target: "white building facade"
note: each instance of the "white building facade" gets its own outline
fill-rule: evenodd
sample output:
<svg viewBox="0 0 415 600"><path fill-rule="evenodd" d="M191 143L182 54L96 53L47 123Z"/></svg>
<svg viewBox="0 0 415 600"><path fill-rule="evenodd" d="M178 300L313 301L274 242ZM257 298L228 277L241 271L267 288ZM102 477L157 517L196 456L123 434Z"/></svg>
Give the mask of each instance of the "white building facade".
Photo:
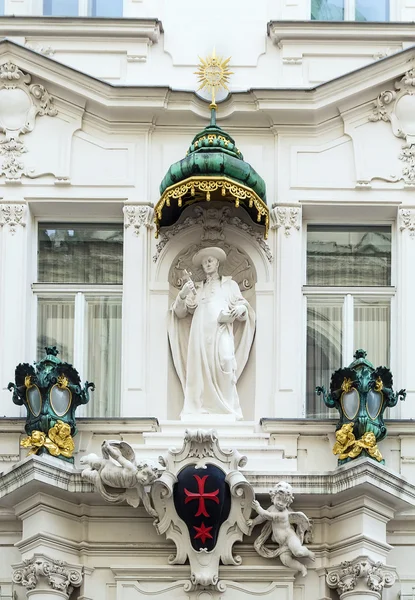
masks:
<svg viewBox="0 0 415 600"><path fill-rule="evenodd" d="M139 600L143 598L193 600L235 600L259 597L269 600L415 600L415 352L414 270L415 256L415 1L411 0L231 0L204 4L188 0L6 0L0 4L0 196L0 545L0 600ZM219 578L225 586L189 585L191 565L168 562L175 544L156 528L144 508L106 502L81 475L81 457L99 452L104 439L129 443L138 457L156 461L172 447L181 448L186 429L216 429L221 449L232 448L248 458L240 470L263 507L267 505L268 490L283 479L293 486L296 511L304 512L314 525L307 546L316 554L305 578L275 559L257 556L252 532L235 541L241 564L219 564ZM182 419L183 393L173 362L167 332L168 311L181 285L180 269L199 246L223 246L234 265L233 275L256 314L255 339L238 387L243 421L206 414ZM230 92L218 96L217 120L265 183L270 222L268 236L240 205L218 200L192 203L156 237L154 209L160 197L159 186L170 166L184 158L194 136L209 124L209 95L196 91L198 62L215 48L218 55L231 58ZM95 381L90 403L77 409L74 464L20 447L27 411L13 403L8 387L18 364L42 360L45 347L57 346L62 360L74 365L83 381ZM394 376L394 389L406 388L406 399L386 413L388 436L378 444L386 464L363 456L339 467L333 452L337 416L315 393L315 386L329 386L332 372L351 363L360 347L375 366L389 366ZM35 579L20 573L35 563Z"/></svg>

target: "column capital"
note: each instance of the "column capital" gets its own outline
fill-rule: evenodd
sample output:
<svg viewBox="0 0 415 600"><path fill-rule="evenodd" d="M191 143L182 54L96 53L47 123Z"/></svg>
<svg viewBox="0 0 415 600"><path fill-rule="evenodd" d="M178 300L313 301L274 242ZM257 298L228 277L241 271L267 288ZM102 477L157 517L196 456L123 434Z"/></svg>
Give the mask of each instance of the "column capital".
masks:
<svg viewBox="0 0 415 600"><path fill-rule="evenodd" d="M411 238L415 237L415 209L399 209L400 232L402 232L406 229L408 230Z"/></svg>
<svg viewBox="0 0 415 600"><path fill-rule="evenodd" d="M329 588L337 590L341 600L354 596L353 592L357 593L363 591L368 591L373 592L373 599L380 599L384 588L391 587L395 582L396 575L387 569L381 562L376 562L365 556L356 558L352 561L344 561L335 569L327 573L326 580Z"/></svg>
<svg viewBox="0 0 415 600"><path fill-rule="evenodd" d="M301 216L301 208L299 205L291 206L283 206L275 205L271 210L271 229L278 229L283 227L285 231L285 235L289 237L292 229L300 230Z"/></svg>
<svg viewBox="0 0 415 600"><path fill-rule="evenodd" d="M131 227L134 235L139 236L141 227L145 227L150 230L153 226L154 209L150 205L136 204L130 204L123 207L124 217L124 227L127 229Z"/></svg>
<svg viewBox="0 0 415 600"><path fill-rule="evenodd" d="M26 215L26 205L19 203L0 203L0 227L7 226L11 234L14 235L16 232L16 228L19 226L25 227L26 225L25 219Z"/></svg>
<svg viewBox="0 0 415 600"><path fill-rule="evenodd" d="M69 599L74 587L80 587L83 579L83 567L80 565L73 565L61 560L53 559L41 554L35 554L31 559L24 559L22 563L18 565L14 565L13 580L14 584L19 584L26 588L27 592L40 588L49 588L56 592L60 592Z"/></svg>

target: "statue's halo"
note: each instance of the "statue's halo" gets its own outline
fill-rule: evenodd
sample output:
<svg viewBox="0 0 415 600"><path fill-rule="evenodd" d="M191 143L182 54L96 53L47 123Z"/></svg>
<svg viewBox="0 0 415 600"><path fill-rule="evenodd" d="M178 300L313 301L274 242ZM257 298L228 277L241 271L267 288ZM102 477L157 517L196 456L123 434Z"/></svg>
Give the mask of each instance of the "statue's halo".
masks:
<svg viewBox="0 0 415 600"><path fill-rule="evenodd" d="M204 258L211 256L217 259L221 263L225 262L227 257L225 251L218 247L207 247L209 248L204 248L197 252L194 256L192 260L194 267L200 267Z"/></svg>

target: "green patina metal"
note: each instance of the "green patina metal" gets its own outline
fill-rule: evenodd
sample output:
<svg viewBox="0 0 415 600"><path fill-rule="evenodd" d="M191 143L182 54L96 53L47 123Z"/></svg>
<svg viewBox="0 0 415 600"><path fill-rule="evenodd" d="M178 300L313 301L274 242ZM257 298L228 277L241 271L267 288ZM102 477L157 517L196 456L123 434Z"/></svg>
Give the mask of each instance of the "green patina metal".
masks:
<svg viewBox="0 0 415 600"><path fill-rule="evenodd" d="M346 424L353 423L353 433L357 441L368 432L373 433L377 442L383 440L387 434L387 429L383 417L385 409L396 406L399 399L404 400L406 396L406 390L401 390L395 393L393 389L393 377L391 371L386 367L375 367L366 358L366 351L358 349L354 356L355 360L347 367L335 371L331 378L329 395L324 387L320 386L316 387L316 393L322 396L327 407L339 410L340 418L336 427L337 432ZM339 459L339 465L354 459L349 457L347 458ZM365 456L371 456L369 452L363 448L360 455Z"/></svg>
<svg viewBox="0 0 415 600"><path fill-rule="evenodd" d="M27 412L25 430L29 437L34 431L42 432L47 436L52 428L60 421L70 426L70 436L77 434L75 412L78 406L89 403L89 389L95 390L94 384L86 382L82 388L78 371L70 364L59 360L56 347L46 347L46 357L33 365L27 363L19 364L15 371L15 383L10 382L8 386L9 391L13 390L13 402L18 405L25 406ZM49 451L45 445L35 451L39 454ZM59 454L60 458L73 462L73 458L68 458Z"/></svg>
<svg viewBox="0 0 415 600"><path fill-rule="evenodd" d="M185 207L195 202L216 199L224 201L232 201L236 207L242 206L254 221L265 226L265 238L267 234L269 221L269 211L266 204L266 187L264 181L249 163L245 162L242 154L236 146L234 139L216 123L216 107L211 107L211 123L195 136L185 158L171 165L160 186L160 199L155 207L155 219L158 232L159 226L170 226L177 220Z"/></svg>

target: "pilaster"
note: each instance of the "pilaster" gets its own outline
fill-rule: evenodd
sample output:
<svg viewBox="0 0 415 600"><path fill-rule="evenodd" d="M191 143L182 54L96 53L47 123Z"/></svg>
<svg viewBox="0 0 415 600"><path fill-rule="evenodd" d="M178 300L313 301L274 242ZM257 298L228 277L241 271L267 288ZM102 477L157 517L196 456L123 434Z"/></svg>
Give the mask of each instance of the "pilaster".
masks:
<svg viewBox="0 0 415 600"><path fill-rule="evenodd" d="M122 378L123 386L121 410L121 416L130 417L148 414L146 403L146 389L145 380L147 369L146 360L147 350L147 322L146 318L148 297L148 273L150 257L150 237L153 224L153 209L150 205L143 203L124 205L124 224L125 228L124 243L123 298Z"/></svg>
<svg viewBox="0 0 415 600"><path fill-rule="evenodd" d="M400 403L401 418L412 418L412 404L415 398L415 373L413 361L413 345L415 337L415 312L413 308L413 301L415 293L415 282L413 276L413 266L415 262L415 208L399 209L399 217L398 221L399 229L398 234L399 260L397 266L398 279L397 284L399 291L398 299L399 305L397 327L398 335L402 338L397 340L397 347L402 351L396 361L400 368L399 381L404 382L408 394L405 402Z"/></svg>
<svg viewBox="0 0 415 600"><path fill-rule="evenodd" d="M276 205L271 212L272 223L271 228L275 233L275 245L274 249L276 277L277 325L276 335L277 351L277 364L275 368L277 375L277 383L274 414L281 418L290 418L301 417L303 412L303 403L302 382L297 365L301 363L301 348L303 348L303 328L300 323L303 313L303 306L301 290L302 280L302 245L301 208L297 206L286 206Z"/></svg>
<svg viewBox="0 0 415 600"><path fill-rule="evenodd" d="M83 567L79 565L73 565L61 560L50 558L42 554L34 554L32 558L24 560L20 565L14 565L13 582L23 586L26 590L26 598L34 600L69 600L74 589L81 586L83 578Z"/></svg>
<svg viewBox="0 0 415 600"><path fill-rule="evenodd" d="M3 350L0 354L0 396L3 416L19 416L19 408L13 404L11 395L7 388L7 384L13 377L16 365L26 359L26 342L28 338L28 296L29 290L27 276L27 268L28 208L24 201L10 201L4 200L0 204L0 346Z"/></svg>
<svg viewBox="0 0 415 600"><path fill-rule="evenodd" d="M381 600L383 589L391 587L395 582L395 574L389 570L380 562L375 562L366 556L361 556L352 561L345 561L340 564L338 568L329 571L326 578L329 588L337 590L340 600Z"/></svg>

